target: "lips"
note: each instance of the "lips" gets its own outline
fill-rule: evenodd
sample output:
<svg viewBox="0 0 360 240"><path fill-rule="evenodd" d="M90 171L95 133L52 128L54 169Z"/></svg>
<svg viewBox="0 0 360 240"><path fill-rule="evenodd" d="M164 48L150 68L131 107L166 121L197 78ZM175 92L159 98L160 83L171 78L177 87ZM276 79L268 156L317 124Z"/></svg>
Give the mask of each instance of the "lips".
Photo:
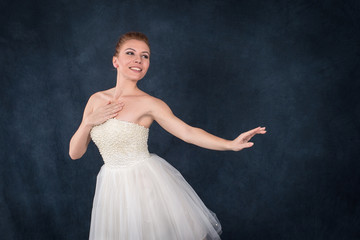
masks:
<svg viewBox="0 0 360 240"><path fill-rule="evenodd" d="M138 67L129 67L130 70L137 72L141 72L142 70L142 68Z"/></svg>

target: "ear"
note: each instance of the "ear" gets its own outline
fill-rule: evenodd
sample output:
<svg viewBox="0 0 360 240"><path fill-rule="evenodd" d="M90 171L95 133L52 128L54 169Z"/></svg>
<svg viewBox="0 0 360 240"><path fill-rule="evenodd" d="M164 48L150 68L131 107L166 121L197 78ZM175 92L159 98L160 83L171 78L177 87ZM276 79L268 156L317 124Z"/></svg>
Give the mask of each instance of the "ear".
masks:
<svg viewBox="0 0 360 240"><path fill-rule="evenodd" d="M117 57L113 56L113 61L112 59L113 65L116 69L117 68L119 67L118 61Z"/></svg>

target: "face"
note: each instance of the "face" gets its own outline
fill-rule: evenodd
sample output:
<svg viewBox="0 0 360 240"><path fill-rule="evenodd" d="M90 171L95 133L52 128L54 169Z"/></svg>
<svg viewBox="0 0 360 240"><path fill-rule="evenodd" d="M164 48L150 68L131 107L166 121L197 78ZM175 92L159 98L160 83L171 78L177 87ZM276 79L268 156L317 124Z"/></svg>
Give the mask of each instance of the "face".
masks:
<svg viewBox="0 0 360 240"><path fill-rule="evenodd" d="M113 57L113 64L120 74L127 79L134 80L136 81L142 79L145 75L149 67L150 63L150 51L148 46L145 42L138 40L132 39L126 41L121 47L118 56Z"/></svg>

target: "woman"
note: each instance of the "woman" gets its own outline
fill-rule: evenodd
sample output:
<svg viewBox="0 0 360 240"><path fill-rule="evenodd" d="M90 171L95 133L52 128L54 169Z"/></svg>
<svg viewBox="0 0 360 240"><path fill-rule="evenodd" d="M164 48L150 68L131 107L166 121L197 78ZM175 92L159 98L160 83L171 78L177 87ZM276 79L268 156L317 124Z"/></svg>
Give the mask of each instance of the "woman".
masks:
<svg viewBox="0 0 360 240"><path fill-rule="evenodd" d="M201 129L190 126L175 116L166 103L144 92L137 87L137 82L145 76L150 64L150 49L147 37L142 33L130 32L121 36L116 46L116 51L113 57L113 65L117 70L117 81L115 87L104 91L97 92L90 97L84 111L82 122L70 141L69 154L73 160L81 158L87 149L91 138L97 146L105 163L98 174L91 218L90 239L102 240L107 239L150 239L163 240L181 239L185 240L220 239L221 226L215 214L205 206L198 196L178 171L163 159L156 155L148 153L147 144L149 128L154 120L167 131L186 142L208 149L239 151L254 145L249 141L254 135L266 133L265 127L259 127L241 134L234 140L226 140L213 135Z"/></svg>

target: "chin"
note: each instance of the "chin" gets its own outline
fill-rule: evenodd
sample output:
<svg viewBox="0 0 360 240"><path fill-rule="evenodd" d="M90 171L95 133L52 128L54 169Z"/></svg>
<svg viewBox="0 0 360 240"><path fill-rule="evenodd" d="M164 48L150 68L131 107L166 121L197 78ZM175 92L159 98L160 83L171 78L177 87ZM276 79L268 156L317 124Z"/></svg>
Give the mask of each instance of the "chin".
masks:
<svg viewBox="0 0 360 240"><path fill-rule="evenodd" d="M138 81L144 78L145 75L140 75L142 76L138 75L137 76L131 75L127 75L123 76L127 79L128 79L132 81Z"/></svg>
<svg viewBox="0 0 360 240"><path fill-rule="evenodd" d="M130 80L135 81L139 81L145 77L143 76L141 77L134 77L130 78Z"/></svg>

